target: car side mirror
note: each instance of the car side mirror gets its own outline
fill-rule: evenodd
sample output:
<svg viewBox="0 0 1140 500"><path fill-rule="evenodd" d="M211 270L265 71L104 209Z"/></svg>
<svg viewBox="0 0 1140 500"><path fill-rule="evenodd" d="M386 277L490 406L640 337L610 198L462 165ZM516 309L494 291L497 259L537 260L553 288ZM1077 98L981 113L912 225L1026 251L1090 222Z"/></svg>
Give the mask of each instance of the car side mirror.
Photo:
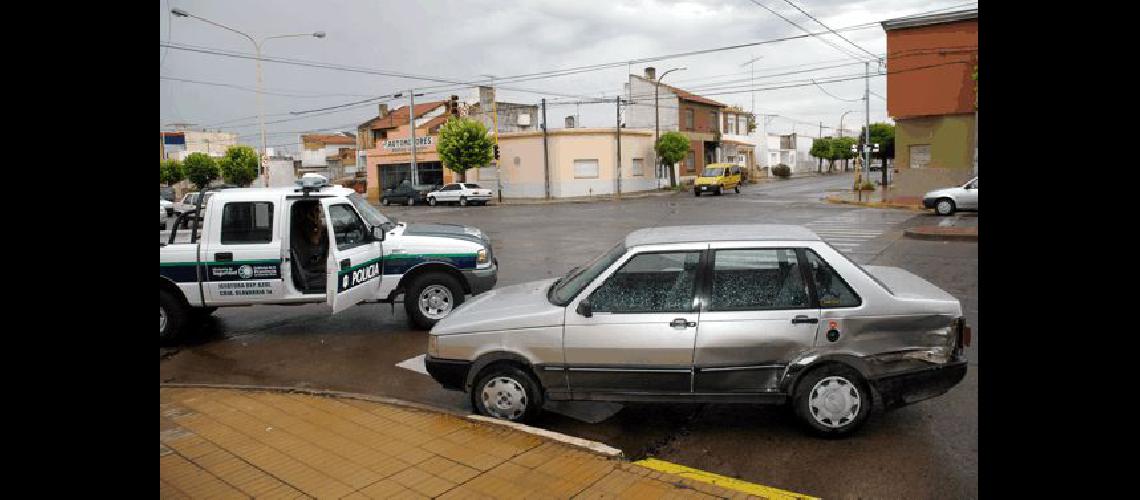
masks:
<svg viewBox="0 0 1140 500"><path fill-rule="evenodd" d="M577 305L576 312L580 315L584 317L592 317L592 308L588 300L583 300Z"/></svg>
<svg viewBox="0 0 1140 500"><path fill-rule="evenodd" d="M373 226L371 229L371 236L374 241L378 241L382 242L385 238L385 231L383 227Z"/></svg>

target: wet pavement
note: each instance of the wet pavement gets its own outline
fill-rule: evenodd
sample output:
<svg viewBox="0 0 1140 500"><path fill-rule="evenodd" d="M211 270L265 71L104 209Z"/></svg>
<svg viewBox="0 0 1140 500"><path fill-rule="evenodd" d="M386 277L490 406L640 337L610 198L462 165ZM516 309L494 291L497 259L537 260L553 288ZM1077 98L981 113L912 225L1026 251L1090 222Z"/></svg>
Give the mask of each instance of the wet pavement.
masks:
<svg viewBox="0 0 1140 500"><path fill-rule="evenodd" d="M894 411L875 414L859 434L843 440L822 440L805 434L784 408L749 405L635 405L576 408L566 411L579 419L547 411L535 426L610 444L635 459L651 455L700 469L822 497L962 498L977 497L977 398L979 326L977 319L977 244L973 242L924 241L902 238L904 228L936 224L949 219L908 211L827 204L821 200L830 191L850 186L851 175L834 175L745 186L740 194L694 197L690 191L671 196L584 203L466 207L383 207L383 213L417 222L449 222L478 226L491 236L500 265L498 287L557 276L595 256L634 229L659 225L723 223L779 223L807 225L858 263L902 267L938 285L960 300L975 334L968 352L970 368L965 380L943 396ZM334 316L322 305L272 306L220 309L179 346L160 349L160 380L164 382L247 384L325 389L388 396L466 412L471 408L465 394L441 389L429 376L395 365L425 353L426 333L410 329L401 305L360 305ZM952 218L977 218L977 214L963 213Z"/></svg>

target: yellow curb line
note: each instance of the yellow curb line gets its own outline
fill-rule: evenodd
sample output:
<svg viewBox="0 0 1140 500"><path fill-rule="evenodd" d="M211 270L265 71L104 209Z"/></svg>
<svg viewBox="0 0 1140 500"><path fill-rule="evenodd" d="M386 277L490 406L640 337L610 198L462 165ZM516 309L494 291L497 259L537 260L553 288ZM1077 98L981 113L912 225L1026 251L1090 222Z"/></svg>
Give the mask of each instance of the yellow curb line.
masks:
<svg viewBox="0 0 1140 500"><path fill-rule="evenodd" d="M778 500L789 500L808 499L819 500L818 498L745 481L653 458L633 462L633 464L661 472L675 475L680 477L710 484L764 498Z"/></svg>

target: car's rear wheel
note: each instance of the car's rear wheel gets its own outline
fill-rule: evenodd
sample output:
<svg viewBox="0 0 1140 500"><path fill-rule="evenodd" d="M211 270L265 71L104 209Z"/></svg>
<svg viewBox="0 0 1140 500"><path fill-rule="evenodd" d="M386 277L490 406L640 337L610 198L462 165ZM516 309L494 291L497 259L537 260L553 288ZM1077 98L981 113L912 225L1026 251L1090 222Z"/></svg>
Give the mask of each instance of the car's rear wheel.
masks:
<svg viewBox="0 0 1140 500"><path fill-rule="evenodd" d="M938 199L935 205L935 210L938 215L947 216L953 214L956 208L954 203L952 199L946 198Z"/></svg>
<svg viewBox="0 0 1140 500"><path fill-rule="evenodd" d="M466 197L460 197L459 201L459 205L462 206L466 206L468 205L468 201Z"/></svg>
<svg viewBox="0 0 1140 500"><path fill-rule="evenodd" d="M413 197L408 197L406 201L406 205L408 206L412 206L415 205L415 198Z"/></svg>
<svg viewBox="0 0 1140 500"><path fill-rule="evenodd" d="M530 421L541 412L543 401L542 389L532 376L525 371L510 364L499 363L488 366L481 372L471 390L472 406L479 414L499 419L520 422Z"/></svg>
<svg viewBox="0 0 1140 500"><path fill-rule="evenodd" d="M795 412L806 425L816 434L828 437L840 437L852 433L866 421L872 407L872 396L868 386L860 374L852 368L839 364L828 364L808 372L796 385L796 391L793 401Z"/></svg>
<svg viewBox="0 0 1140 500"><path fill-rule="evenodd" d="M186 307L179 298L169 291L160 289L160 344L168 343L175 340L181 335L183 328L186 323L188 312Z"/></svg>
<svg viewBox="0 0 1140 500"><path fill-rule="evenodd" d="M428 330L453 310L464 302L465 295L462 286L453 276L440 272L435 272L419 276L413 279L405 294L404 300L406 312L412 324L419 329Z"/></svg>
<svg viewBox="0 0 1140 500"><path fill-rule="evenodd" d="M381 201L381 205L385 206L389 206L390 205L390 201L386 198L382 198Z"/></svg>

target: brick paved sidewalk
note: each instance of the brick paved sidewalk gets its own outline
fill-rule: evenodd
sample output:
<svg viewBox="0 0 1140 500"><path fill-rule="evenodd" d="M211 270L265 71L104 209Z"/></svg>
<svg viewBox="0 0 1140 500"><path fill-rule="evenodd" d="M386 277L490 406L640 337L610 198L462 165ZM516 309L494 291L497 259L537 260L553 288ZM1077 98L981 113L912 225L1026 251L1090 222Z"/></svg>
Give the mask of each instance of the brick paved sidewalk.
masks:
<svg viewBox="0 0 1140 500"><path fill-rule="evenodd" d="M751 498L746 491L772 498L807 498L780 490L744 483L749 487L729 489L692 479L700 474L678 475L651 469L498 424L475 421L437 411L356 399L263 390L161 387L160 392L160 496L166 498L232 497L307 498L568 498L572 497L675 498ZM734 484L727 477L720 484Z"/></svg>

